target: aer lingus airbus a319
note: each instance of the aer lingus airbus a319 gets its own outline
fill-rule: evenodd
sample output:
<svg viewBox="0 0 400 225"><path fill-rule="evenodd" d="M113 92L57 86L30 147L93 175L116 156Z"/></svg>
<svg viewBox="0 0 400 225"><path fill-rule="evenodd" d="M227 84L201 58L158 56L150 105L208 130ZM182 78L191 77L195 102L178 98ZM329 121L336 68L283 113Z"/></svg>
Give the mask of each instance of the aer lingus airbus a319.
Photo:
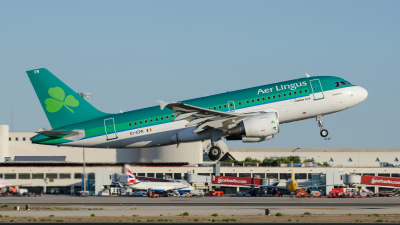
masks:
<svg viewBox="0 0 400 225"><path fill-rule="evenodd" d="M339 77L327 76L306 77L288 81L260 86L177 102L169 103L157 100L159 106L150 107L117 114L110 114L99 111L46 69L27 70L27 73L41 104L52 127L52 130L42 130L32 139L32 143L50 145L101 148L139 148L163 146L195 141L211 140L212 146L209 152L210 159L217 160L221 154L221 149L213 143L222 139L231 140L240 140L244 142L259 142L271 139L278 133L280 124L312 118L316 118L320 131L321 136L326 137L329 132L323 128L322 116L350 108L360 103L366 99L368 94L364 88L354 85Z"/></svg>

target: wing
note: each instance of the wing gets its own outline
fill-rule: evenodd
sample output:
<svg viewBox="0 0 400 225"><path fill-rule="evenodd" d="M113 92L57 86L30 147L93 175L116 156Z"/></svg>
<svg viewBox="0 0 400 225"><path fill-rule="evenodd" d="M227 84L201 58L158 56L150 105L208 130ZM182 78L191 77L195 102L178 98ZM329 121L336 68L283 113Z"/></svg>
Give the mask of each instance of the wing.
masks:
<svg viewBox="0 0 400 225"><path fill-rule="evenodd" d="M176 117L174 121L182 120L183 119L188 121L187 127L191 126L196 125L197 129L193 132L196 133L203 131L209 127L220 130L223 130L228 128L232 128L241 121L246 118L259 114L259 112L251 113L246 113L224 112L218 111L195 106L190 105L179 102L169 103L158 100L157 101L160 105L161 111L166 107L176 112L172 114Z"/></svg>

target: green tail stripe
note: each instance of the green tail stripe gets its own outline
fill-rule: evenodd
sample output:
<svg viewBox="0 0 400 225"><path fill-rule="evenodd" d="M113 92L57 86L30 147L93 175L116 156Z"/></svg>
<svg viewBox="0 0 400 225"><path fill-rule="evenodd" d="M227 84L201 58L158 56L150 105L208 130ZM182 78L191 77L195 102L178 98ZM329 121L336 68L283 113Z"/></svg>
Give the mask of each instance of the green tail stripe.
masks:
<svg viewBox="0 0 400 225"><path fill-rule="evenodd" d="M52 127L54 129L68 125L105 116L109 115L98 110L80 96L50 72L46 69L42 68L43 69L38 69L27 71L28 76L37 95L41 104Z"/></svg>

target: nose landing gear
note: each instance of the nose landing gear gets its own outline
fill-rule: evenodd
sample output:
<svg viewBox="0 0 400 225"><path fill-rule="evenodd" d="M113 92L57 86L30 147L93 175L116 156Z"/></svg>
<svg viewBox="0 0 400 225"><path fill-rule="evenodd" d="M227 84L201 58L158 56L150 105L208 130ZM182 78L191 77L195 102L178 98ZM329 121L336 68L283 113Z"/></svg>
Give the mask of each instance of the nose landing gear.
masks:
<svg viewBox="0 0 400 225"><path fill-rule="evenodd" d="M214 146L212 147L211 147L208 154L209 158L213 161L218 160L221 155L221 150L218 146Z"/></svg>
<svg viewBox="0 0 400 225"><path fill-rule="evenodd" d="M325 116L321 115L323 116L317 116L316 119L317 123L320 128L320 135L323 137L327 137L328 135L329 134L327 130L323 128L323 117Z"/></svg>

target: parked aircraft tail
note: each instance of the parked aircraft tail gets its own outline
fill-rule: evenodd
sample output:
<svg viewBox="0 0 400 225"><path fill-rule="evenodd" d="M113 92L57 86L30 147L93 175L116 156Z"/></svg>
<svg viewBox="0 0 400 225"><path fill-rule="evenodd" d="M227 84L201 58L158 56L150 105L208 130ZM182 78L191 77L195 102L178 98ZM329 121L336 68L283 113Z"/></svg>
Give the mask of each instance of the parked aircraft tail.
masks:
<svg viewBox="0 0 400 225"><path fill-rule="evenodd" d="M125 169L128 176L128 183L131 184L139 183L140 181L136 179L135 175L134 175L129 167L126 167Z"/></svg>
<svg viewBox="0 0 400 225"><path fill-rule="evenodd" d="M109 115L98 110L89 103L45 68L27 71L28 76L43 108L50 123L53 129L80 122Z"/></svg>

